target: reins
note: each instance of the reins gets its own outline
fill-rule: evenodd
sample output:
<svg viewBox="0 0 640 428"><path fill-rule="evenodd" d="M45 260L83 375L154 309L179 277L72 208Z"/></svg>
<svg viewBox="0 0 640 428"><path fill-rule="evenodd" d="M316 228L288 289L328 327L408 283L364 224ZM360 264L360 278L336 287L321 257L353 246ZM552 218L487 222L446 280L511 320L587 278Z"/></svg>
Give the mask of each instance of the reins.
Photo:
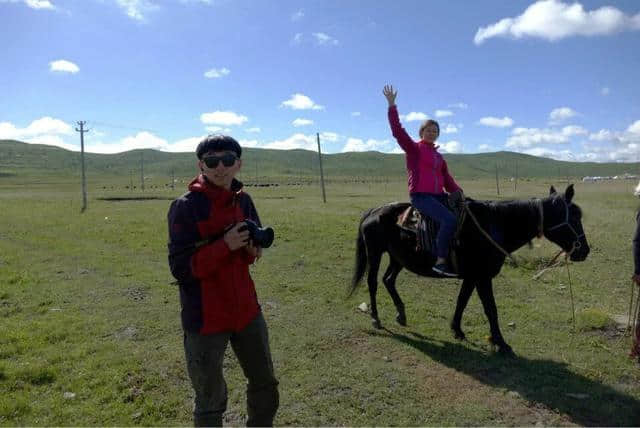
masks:
<svg viewBox="0 0 640 428"><path fill-rule="evenodd" d="M569 215L569 211L568 204L565 202L566 214L565 221L554 226L548 229L549 231L557 229L563 226L568 226L570 230L575 234L576 238L570 251L565 253L565 263L569 284L572 314L572 319L573 329L575 332L575 308L572 287L572 282L569 267L569 258L574 251L580 247L579 239L585 234L578 234L568 221ZM470 216L476 226L490 243L496 247L500 252L511 259L518 268L518 264L514 256L502 248L481 226L479 222L469 208L465 203L465 210ZM536 204L538 208L540 220L538 227L538 238L544 237L544 214L542 200L537 199ZM556 267L556 259L565 251L561 249L551 260L546 266L533 276L534 280L538 279L541 275L551 268ZM640 316L638 313L640 310L640 292L636 306L636 321Z"/></svg>
<svg viewBox="0 0 640 428"><path fill-rule="evenodd" d="M507 257L511 259L517 268L518 264L515 258L509 253L505 250L496 242L491 237L482 227L475 216L471 211L465 202L465 210L467 214L471 217L473 221L476 226L489 242L495 246L499 250Z"/></svg>

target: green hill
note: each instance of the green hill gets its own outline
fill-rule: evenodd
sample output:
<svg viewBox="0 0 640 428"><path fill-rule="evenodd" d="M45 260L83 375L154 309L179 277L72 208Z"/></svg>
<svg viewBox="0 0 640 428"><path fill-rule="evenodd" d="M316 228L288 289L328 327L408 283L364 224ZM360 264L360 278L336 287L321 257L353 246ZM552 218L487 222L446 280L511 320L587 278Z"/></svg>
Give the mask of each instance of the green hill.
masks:
<svg viewBox="0 0 640 428"><path fill-rule="evenodd" d="M640 171L640 163L600 163L566 162L511 152L497 152L476 154L449 154L445 155L451 171L460 179L491 178L495 176L497 166L500 177L538 178L543 177L571 177L575 179L588 175L611 176L625 173L636 174ZM138 181L142 164L145 177L154 177L165 180L173 173L176 178L193 177L196 171L196 159L194 153L170 153L147 149L113 154L101 154L89 153L85 154L87 174L90 180ZM61 181L77 179L80 175L80 154L53 146L28 144L10 140L0 140L0 181L33 181L47 178ZM319 169L317 153L305 150L278 150L245 148L243 152L244 163L241 178L247 182L256 181L290 182L317 180ZM345 181L360 180L373 181L404 180L406 175L403 155L374 152L353 152L323 155L323 167L326 178L331 181Z"/></svg>

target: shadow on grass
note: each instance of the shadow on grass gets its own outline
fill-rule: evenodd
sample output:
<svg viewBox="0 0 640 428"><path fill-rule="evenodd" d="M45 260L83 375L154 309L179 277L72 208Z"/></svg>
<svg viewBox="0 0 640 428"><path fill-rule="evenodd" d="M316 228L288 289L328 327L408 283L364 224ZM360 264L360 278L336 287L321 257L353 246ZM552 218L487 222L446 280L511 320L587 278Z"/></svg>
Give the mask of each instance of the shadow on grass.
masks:
<svg viewBox="0 0 640 428"><path fill-rule="evenodd" d="M390 337L418 350L441 364L466 374L485 384L517 392L523 399L539 403L568 416L577 424L588 426L640 426L640 401L631 396L571 371L567 364L551 360L537 359L530 359L518 356L511 358L497 354L487 355L486 351L468 348L468 343L443 342L431 339L414 332L409 332L409 335L399 334L386 329L387 334L380 332L368 332L374 336Z"/></svg>
<svg viewBox="0 0 640 428"><path fill-rule="evenodd" d="M138 196L136 197L99 197L95 199L99 200L116 202L129 201L137 201L160 200L174 200L176 197L156 196Z"/></svg>

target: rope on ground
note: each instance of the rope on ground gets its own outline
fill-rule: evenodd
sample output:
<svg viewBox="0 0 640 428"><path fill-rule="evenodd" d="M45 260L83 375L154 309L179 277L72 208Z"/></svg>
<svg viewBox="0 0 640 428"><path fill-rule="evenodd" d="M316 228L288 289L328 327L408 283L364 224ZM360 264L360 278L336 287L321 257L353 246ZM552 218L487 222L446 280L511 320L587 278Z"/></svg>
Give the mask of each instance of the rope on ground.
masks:
<svg viewBox="0 0 640 428"><path fill-rule="evenodd" d="M565 254L565 262L568 278L570 292L570 296L572 312L572 317L573 329L574 333L576 331L575 310L573 294L572 289L572 284L569 267L569 259L568 261L569 254Z"/></svg>
<svg viewBox="0 0 640 428"><path fill-rule="evenodd" d="M635 308L633 312L632 338L632 343L630 355L631 358L638 358L640 363L640 326L638 322L640 318L640 291L636 299ZM633 300L633 293L632 295L632 302ZM632 287L635 285L633 283Z"/></svg>

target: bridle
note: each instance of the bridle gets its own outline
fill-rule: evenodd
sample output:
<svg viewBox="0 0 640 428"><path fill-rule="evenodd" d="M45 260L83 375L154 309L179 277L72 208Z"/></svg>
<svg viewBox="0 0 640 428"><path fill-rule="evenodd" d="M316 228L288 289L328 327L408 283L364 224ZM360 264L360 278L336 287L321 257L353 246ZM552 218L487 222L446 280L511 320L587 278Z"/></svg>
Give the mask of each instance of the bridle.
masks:
<svg viewBox="0 0 640 428"><path fill-rule="evenodd" d="M556 230L564 226L568 227L570 231L574 234L575 238L572 248L568 253L570 256L573 252L581 247L580 238L583 238L585 236L584 232L580 234L576 231L574 227L569 223L569 207L572 203L567 204L567 202L562 198L554 198L552 203L555 204L557 200L561 200L565 207L565 217L564 221L558 224L546 229L545 233L543 222L543 213L542 200L539 200L540 221L539 228L539 236L543 236L547 233L551 231Z"/></svg>

